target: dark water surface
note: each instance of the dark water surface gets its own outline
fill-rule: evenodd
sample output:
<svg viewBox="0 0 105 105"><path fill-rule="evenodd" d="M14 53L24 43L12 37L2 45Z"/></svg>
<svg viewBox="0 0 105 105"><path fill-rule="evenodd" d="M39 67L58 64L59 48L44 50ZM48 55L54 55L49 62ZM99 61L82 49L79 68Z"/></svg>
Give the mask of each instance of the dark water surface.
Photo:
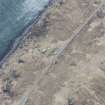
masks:
<svg viewBox="0 0 105 105"><path fill-rule="evenodd" d="M20 36L20 34L31 21L36 18L38 14L39 12L39 11L43 10L44 6L48 4L49 0L0 0L0 60L2 59L9 50L11 46L11 42L12 44L14 40L19 36Z"/></svg>

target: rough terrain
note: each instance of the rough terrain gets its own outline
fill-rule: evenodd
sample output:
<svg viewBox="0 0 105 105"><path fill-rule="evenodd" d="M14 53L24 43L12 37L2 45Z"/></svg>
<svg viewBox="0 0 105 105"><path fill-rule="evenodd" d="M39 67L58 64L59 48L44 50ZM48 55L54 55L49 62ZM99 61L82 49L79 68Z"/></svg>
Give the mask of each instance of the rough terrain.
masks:
<svg viewBox="0 0 105 105"><path fill-rule="evenodd" d="M105 69L105 44L104 40L105 36L105 12L104 8L97 12L79 34L73 41L64 51L54 64L49 68L47 72L43 75L44 69L46 72L46 69L52 60L56 55L60 48L64 47L65 43L66 43L68 38L72 37L72 33L87 20L90 15L95 11L100 4L102 0L66 0L62 3L56 3L52 8L51 6L47 12L46 18L42 19L43 21L39 26L35 26L30 33L29 37L23 42L15 52L7 61L3 66L2 69L5 72L1 72L0 83L1 81L0 100L0 105L19 105L18 103L21 99L24 94L25 93L32 88L32 93L31 91L29 95L27 101L27 105L105 105L105 73L104 75ZM9 84L9 88L7 90L7 84Z"/></svg>

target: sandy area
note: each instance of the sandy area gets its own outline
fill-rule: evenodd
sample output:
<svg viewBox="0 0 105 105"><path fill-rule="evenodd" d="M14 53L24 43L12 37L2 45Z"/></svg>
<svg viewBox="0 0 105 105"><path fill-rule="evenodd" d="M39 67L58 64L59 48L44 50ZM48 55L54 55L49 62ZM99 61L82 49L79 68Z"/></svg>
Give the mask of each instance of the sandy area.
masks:
<svg viewBox="0 0 105 105"><path fill-rule="evenodd" d="M49 67L53 59L59 51L65 44L70 37L72 37L73 32L86 21L91 14L95 11L100 4L101 0L65 0L62 2L58 2L54 5L48 9L46 14L38 24L34 26L28 38L24 42L20 44L19 48L15 51L13 55L11 55L1 69L2 70L0 78L0 105L26 105L21 103L22 102L26 101L27 105L101 105L105 105L105 80L104 76L105 68L105 44L104 40L105 36L105 12L104 8L96 13L94 17L88 22L83 29L70 45L68 46L62 54L57 60L56 62Z"/></svg>

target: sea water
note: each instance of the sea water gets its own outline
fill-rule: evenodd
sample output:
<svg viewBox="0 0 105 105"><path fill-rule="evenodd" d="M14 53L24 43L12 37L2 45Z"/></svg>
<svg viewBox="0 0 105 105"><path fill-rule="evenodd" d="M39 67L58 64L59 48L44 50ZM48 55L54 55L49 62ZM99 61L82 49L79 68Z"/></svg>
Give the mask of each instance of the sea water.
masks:
<svg viewBox="0 0 105 105"><path fill-rule="evenodd" d="M3 58L7 53L10 49L11 48L11 44L13 44L14 40L21 35L22 31L28 26L33 19L35 19L40 11L43 10L44 6L46 6L48 4L49 0L0 0L0 60L3 59Z"/></svg>

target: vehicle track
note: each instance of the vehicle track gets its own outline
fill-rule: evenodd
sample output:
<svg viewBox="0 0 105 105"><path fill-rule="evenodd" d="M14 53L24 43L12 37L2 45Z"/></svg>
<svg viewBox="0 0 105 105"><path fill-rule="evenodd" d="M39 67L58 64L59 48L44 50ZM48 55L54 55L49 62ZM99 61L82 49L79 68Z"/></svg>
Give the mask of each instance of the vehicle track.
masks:
<svg viewBox="0 0 105 105"><path fill-rule="evenodd" d="M86 25L87 25L94 15L96 15L97 11L99 11L105 3L105 2L104 0L101 4L92 14L84 23L85 24L83 24L73 32L72 36L68 39L63 47L59 49L57 54L55 55L57 56L54 56L49 65L44 69L40 75L39 77L38 75L38 79L35 81L34 85L33 85L27 89L26 93L24 94L18 102L17 104L17 102L12 104L15 105L15 104L18 105L26 105L28 99L33 91L34 89L34 92L37 91L37 87L38 89L37 85L44 77L50 70L50 69L55 62L56 62L57 58L61 56L62 52L69 46L67 45L70 45L75 38L76 38Z"/></svg>

